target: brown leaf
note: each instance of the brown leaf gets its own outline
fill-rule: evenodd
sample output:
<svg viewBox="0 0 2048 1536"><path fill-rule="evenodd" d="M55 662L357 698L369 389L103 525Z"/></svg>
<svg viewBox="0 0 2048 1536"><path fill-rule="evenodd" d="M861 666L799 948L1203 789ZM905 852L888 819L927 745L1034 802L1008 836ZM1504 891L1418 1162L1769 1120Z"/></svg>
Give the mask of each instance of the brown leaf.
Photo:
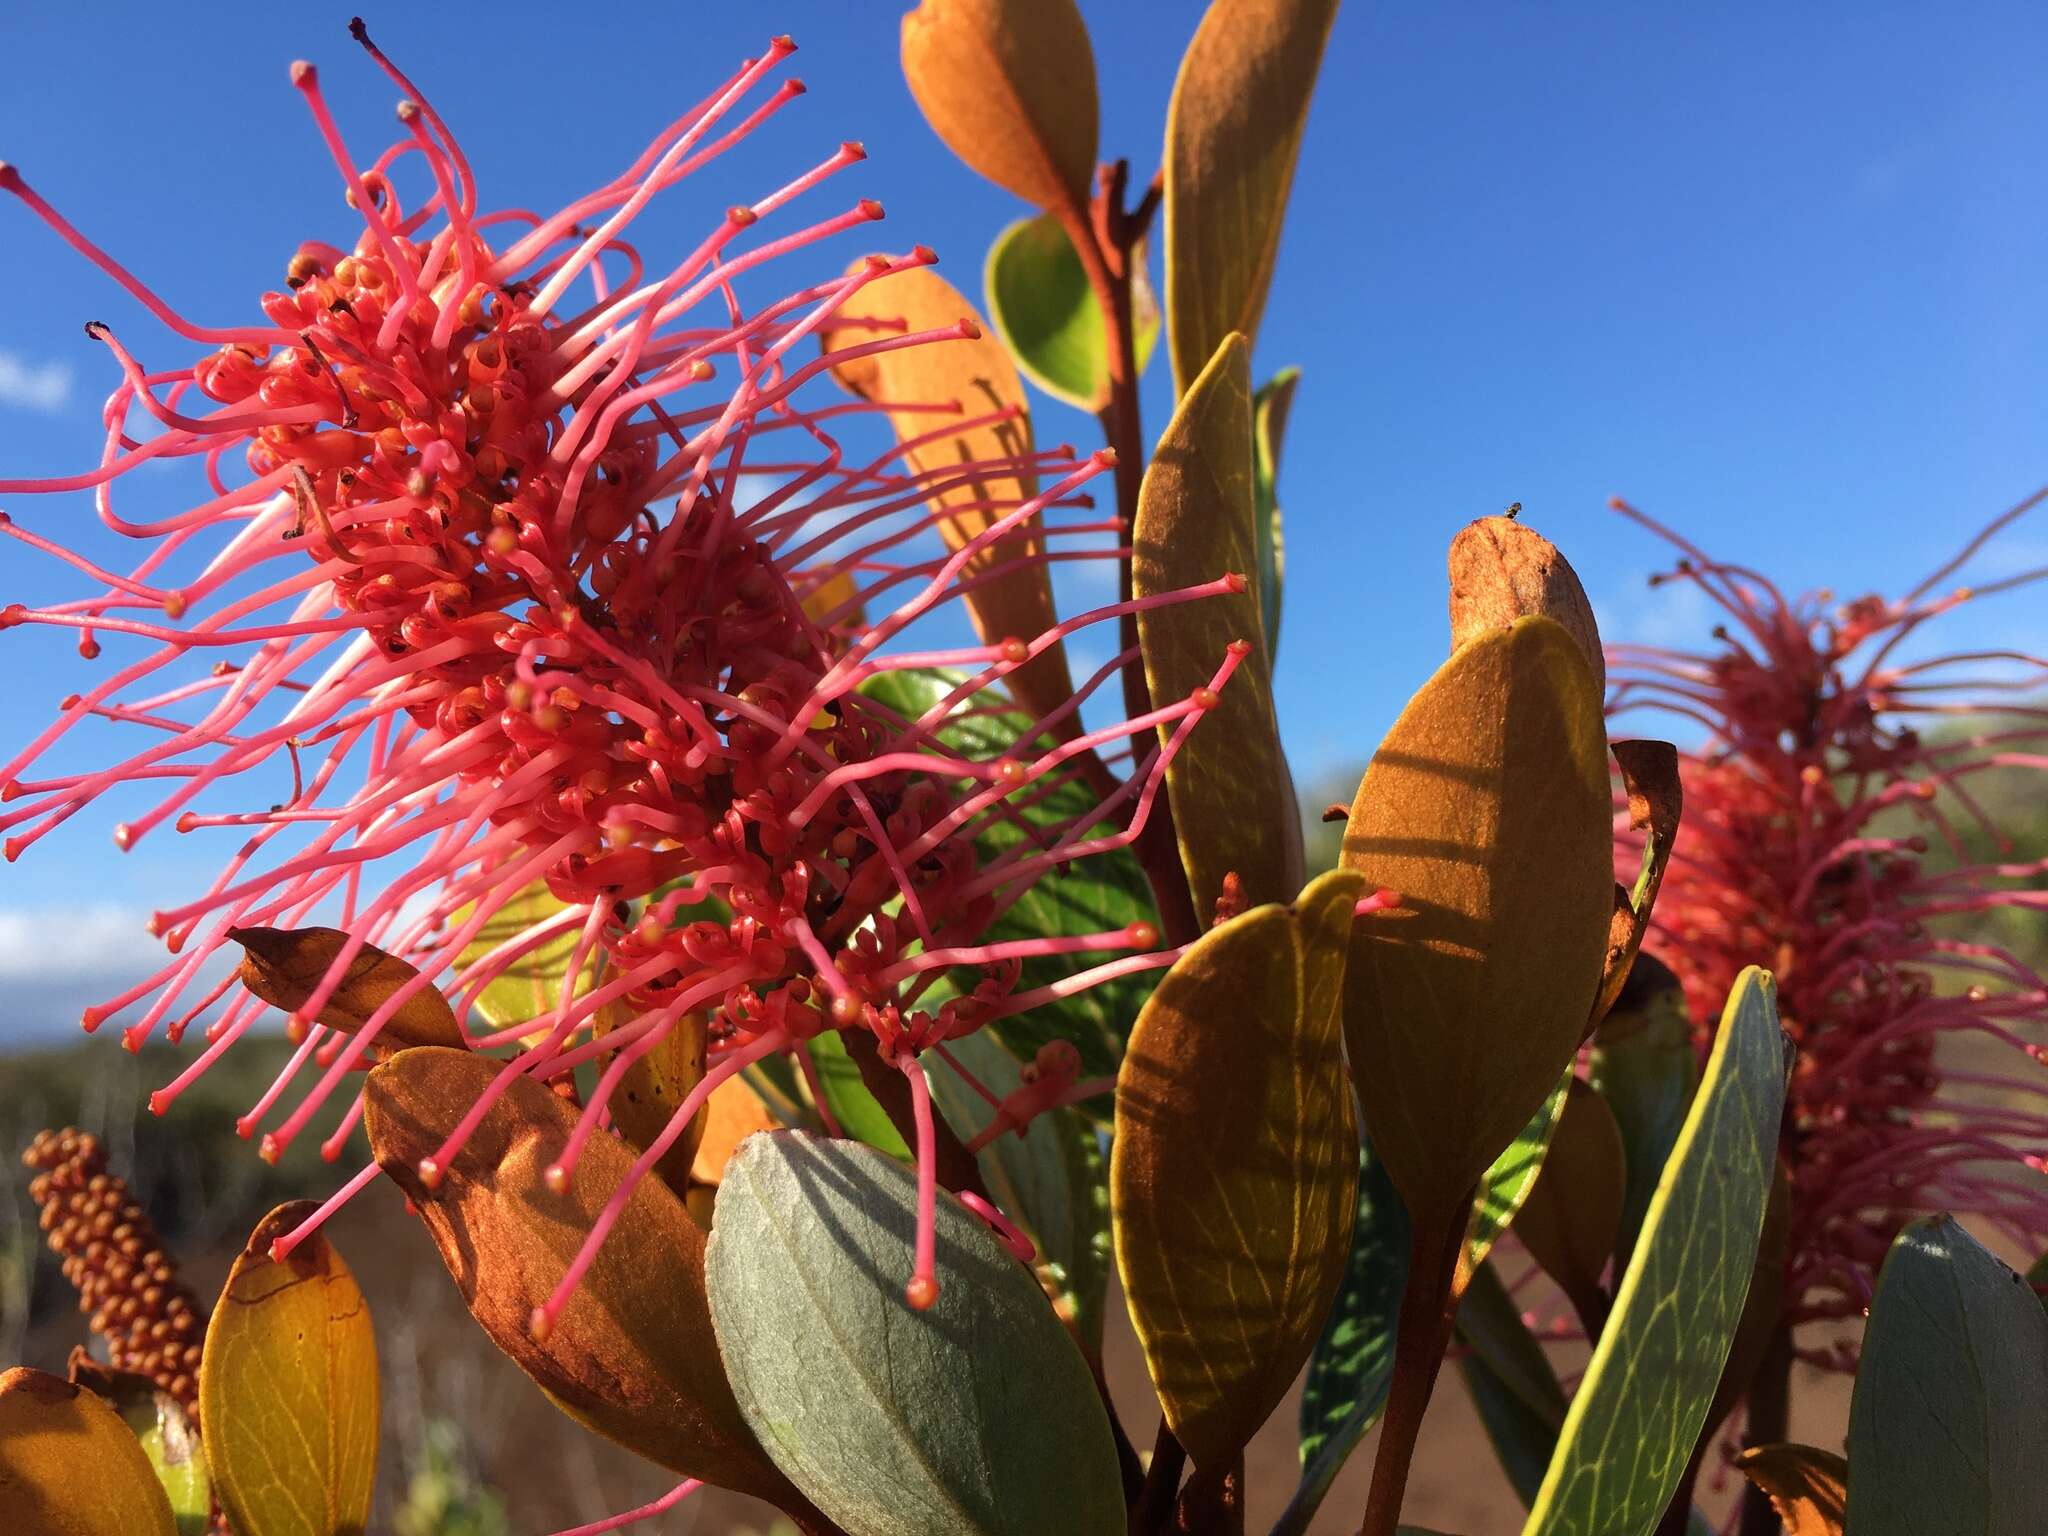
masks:
<svg viewBox="0 0 2048 1536"><path fill-rule="evenodd" d="M1168 335L1176 389L1185 393L1231 331L1255 337L1269 285L1310 98L1338 0L1213 0L1183 58L1169 107L1163 171Z"/></svg>
<svg viewBox="0 0 2048 1536"><path fill-rule="evenodd" d="M271 1257L272 1244L313 1214L313 1201L280 1205L258 1224L236 1261L212 1314L202 1355L199 1403L203 1442L217 1497L236 1530L256 1536L360 1536L366 1528L374 1484L379 1422L378 1370L374 1331L365 1299L339 1253L317 1231L280 1259Z"/></svg>
<svg viewBox="0 0 2048 1536"><path fill-rule="evenodd" d="M1596 1335L1610 1305L1601 1278L1616 1247L1626 1187L1626 1156L1619 1127L1604 1098L1583 1081L1573 1077L1540 1172L1511 1228L1537 1262L1559 1285Z"/></svg>
<svg viewBox="0 0 2048 1536"><path fill-rule="evenodd" d="M1605 686L1604 655L1593 611L1575 572L1555 546L1518 518L1494 515L1471 522L1453 538L1448 555L1452 644L1454 649L1475 636L1527 615L1540 614L1559 622L1578 643L1599 689Z"/></svg>
<svg viewBox="0 0 2048 1536"><path fill-rule="evenodd" d="M1031 426L1017 369L999 342L987 333L971 339L937 341L869 355L833 369L833 377L850 393L873 402L927 406L955 401L969 420L1014 407L1018 416L948 434L905 452L905 463L939 489L930 497L947 547L956 551L1040 490L1035 474L980 474L961 482L961 466L1022 457L1032 451ZM1013 637L1030 642L1057 623L1045 554L1042 518L1035 515L970 560L963 577L1018 562L1015 568L970 590L965 598L977 632L988 644ZM940 276L926 268L912 268L872 282L852 298L820 340L826 352L902 331L920 332L979 318L971 304ZM1070 700L1073 690L1064 649L1056 643L1007 676L1007 684L1018 701L1037 717ZM900 440L909 441L939 431L948 418L932 410L892 409L887 413Z"/></svg>
<svg viewBox="0 0 2048 1536"><path fill-rule="evenodd" d="M174 1536L170 1504L138 1440L114 1410L90 1389L26 1367L0 1372L0 1531L37 1536Z"/></svg>
<svg viewBox="0 0 2048 1536"><path fill-rule="evenodd" d="M698 1011L686 1014L660 1042L629 1065L607 1102L615 1125L638 1148L648 1147L663 1133L673 1114L705 1075L708 1016ZM693 1161L705 1127L707 1104L655 1164L655 1171L679 1196L687 1190ZM593 1033L600 1038L632 1016L625 1009L600 1008Z"/></svg>
<svg viewBox="0 0 2048 1536"><path fill-rule="evenodd" d="M586 1144L567 1190L549 1191L543 1175L573 1129L577 1112L532 1077L516 1077L429 1191L416 1168L492 1082L501 1064L469 1053L430 1048L405 1051L372 1072L366 1086L366 1128L380 1164L411 1197L472 1313L497 1345L578 1422L677 1472L800 1509L799 1497L769 1461L742 1420L718 1354L704 1287L704 1234L665 1183L641 1179L579 1288L543 1343L530 1332L530 1317L559 1281L604 1204L624 1179L634 1155L616 1138L597 1134Z"/></svg>
<svg viewBox="0 0 2048 1536"><path fill-rule="evenodd" d="M1628 740L1611 743L1627 794L1631 826L1644 836L1645 849L1641 870L1633 890L1614 885L1607 949L1600 986L1585 1029L1589 1036L1620 996L1648 928L1681 819L1683 796L1676 749L1671 743L1654 740Z"/></svg>
<svg viewBox="0 0 2048 1536"><path fill-rule="evenodd" d="M1845 1518L1847 1462L1841 1455L1814 1447L1791 1443L1777 1443L1746 1448L1735 1461L1749 1481L1768 1496L1784 1525L1785 1536L1842 1536Z"/></svg>
<svg viewBox="0 0 2048 1536"><path fill-rule="evenodd" d="M1360 883L1355 875L1333 870L1310 885L1292 906L1264 905L1209 931L1176 962L1141 1011L1119 1074L1111 1168L1111 1208L1125 1297L1169 1424L1202 1469L1225 1470L1289 1390L1315 1342L1343 1274L1355 1211L1358 1139L1351 1094L1342 1065L1340 1019L1347 939Z"/></svg>
<svg viewBox="0 0 2048 1536"><path fill-rule="evenodd" d="M1044 209L1086 210L1096 155L1098 106L1094 64L1087 29L1073 0L925 0L901 19L902 68L913 95L937 135L972 169L1015 195Z"/></svg>
<svg viewBox="0 0 2048 1536"><path fill-rule="evenodd" d="M1418 1226L1446 1230L1463 1219L1467 1194L1556 1086L1572 1059L1599 979L1612 883L1610 810L1600 698L1575 642L1555 621L1533 616L1475 639L1455 652L1410 702L1371 762L1347 820L1341 865L1401 894L1400 909L1362 919L1354 929L1346 986L1346 1039L1373 1144Z"/></svg>
<svg viewBox="0 0 2048 1536"><path fill-rule="evenodd" d="M238 975L248 990L263 1000L293 1015L308 1001L349 938L344 931L324 927L298 929L236 928L228 933L245 951ZM395 991L418 975L416 967L365 942L317 1017L318 1023L353 1035ZM434 986L420 988L379 1028L372 1052L381 1057L410 1045L464 1046L463 1035L445 998Z"/></svg>
<svg viewBox="0 0 2048 1536"><path fill-rule="evenodd" d="M1206 922L1229 872L1237 873L1252 904L1291 900L1305 879L1302 837L1293 787L1279 739L1256 586L1247 579L1245 591L1153 607L1138 615L1148 683L1155 706L1175 702L1208 685L1233 642L1244 640L1250 649L1204 718L1196 725L1167 770L1168 791L1195 910ZM1185 394L1143 479L1133 533L1133 593L1144 597L1257 570L1248 348L1243 335L1231 334Z"/></svg>

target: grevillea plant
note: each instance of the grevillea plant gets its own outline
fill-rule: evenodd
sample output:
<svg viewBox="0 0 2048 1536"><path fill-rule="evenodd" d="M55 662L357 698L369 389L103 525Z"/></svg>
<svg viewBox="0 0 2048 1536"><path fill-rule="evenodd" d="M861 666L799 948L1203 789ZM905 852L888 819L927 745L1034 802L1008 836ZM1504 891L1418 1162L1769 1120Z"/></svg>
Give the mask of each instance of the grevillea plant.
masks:
<svg viewBox="0 0 2048 1536"><path fill-rule="evenodd" d="M451 128L357 22L353 36L400 94L397 140L370 157L332 117L311 64L290 69L335 169L349 228L305 234L279 288L225 327L188 321L10 166L0 189L161 321L182 362L89 324L117 376L96 468L0 484L30 510L0 530L48 563L0 625L74 631L88 678L0 769L7 859L121 788L157 796L113 837L222 836L232 853L208 888L152 917L164 964L83 1020L204 1045L149 1101L159 1113L240 1039L282 1014L295 1052L236 1128L270 1159L310 1134L332 1161L366 1131L371 1162L256 1228L207 1321L92 1139L53 1133L29 1149L46 1228L112 1357L0 1378L0 1527L71 1532L368 1530L378 1427L376 1345L360 1291L322 1225L382 1178L399 1185L483 1331L574 1420L679 1474L671 1494L581 1532L651 1519L711 1483L766 1499L812 1536L1243 1531L1246 1445L1301 1378L1302 1475L1274 1529L1393 1531L1438 1373L1455 1359L1529 1513L1528 1536L1688 1530L1699 1466L1724 1422L1744 1426L1745 1530L1976 1531L2047 1528L2048 1314L1943 1208L2034 1251L2048 1238L2037 1083L1951 1070L1933 1041L1970 1030L2040 1059L2043 983L2016 954L1951 920L2039 904L2029 863L1935 862L1901 816L1952 829L1980 772L2039 769L2037 708L1981 709L1896 648L1951 598L1825 607L1689 551L1682 571L1731 609L1721 653L1606 649L1571 565L1510 510L1450 542L1450 653L1391 729L1348 806L1338 868L1310 871L1271 694L1285 562L1276 480L1295 371L1254 388L1252 355L1333 0L1215 0L1182 61L1154 180L1099 161L1089 37L1071 0L927 0L902 20L905 76L938 137L1031 209L989 252L987 327L923 248L838 258L883 212L869 198L806 214L864 154L844 143L749 204L707 211L694 249L642 254L635 218L756 137L801 93L778 37L586 195L551 213L489 204ZM1869 1305L1848 1458L1783 1442L1789 1363ZM1158 1398L1141 1456L1103 1385L1111 1266ZM1102 448L1038 445L1022 378L1099 416ZM105 565L67 547L39 507L84 498L136 554ZM1063 617L1049 574L1063 560L1113 568L1117 600ZM1177 405L1148 453L1136 383L1163 338ZM1695 750L1608 734L1642 702L1682 716ZM1337 1471L1380 1424L1364 1508L1325 1507ZM132 510L144 466L190 474L188 506ZM1542 1348L1562 1328L1592 1347L1570 1394ZM1077 681L1063 642L1094 631L1111 659ZM1905 721L1944 708L1969 735L1916 734Z"/></svg>

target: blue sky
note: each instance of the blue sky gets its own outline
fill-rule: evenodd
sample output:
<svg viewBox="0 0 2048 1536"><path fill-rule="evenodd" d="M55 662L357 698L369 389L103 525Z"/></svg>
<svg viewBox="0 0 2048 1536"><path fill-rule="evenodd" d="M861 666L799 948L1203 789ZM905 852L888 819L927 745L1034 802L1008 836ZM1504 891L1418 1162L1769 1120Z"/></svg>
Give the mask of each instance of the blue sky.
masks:
<svg viewBox="0 0 2048 1536"><path fill-rule="evenodd" d="M1989 515L2048 479L2039 363L2048 350L2048 124L2038 104L2048 16L2040 7L1362 5L1341 12L1312 114L1254 371L1304 369L1281 482L1291 563L1278 685L1283 727L1301 778L1366 754L1445 648L1441 550L1462 522L1518 500L1582 571L1611 638L1705 639L1699 607L1642 587L1662 551L1604 509L1616 492L1794 587L1901 588ZM653 132L777 29L794 33L809 94L735 158L664 200L643 238L652 251L694 240L722 208L859 137L872 160L821 198L881 197L890 217L867 245L935 245L952 280L977 298L986 244L1022 209L953 160L919 118L896 68L896 4L610 5L601 26L515 0L464 20L420 6L368 14L374 33L431 95L475 161L488 201L554 206L625 164ZM215 324L246 314L301 238L346 230L334 175L284 72L292 57L315 59L345 130L364 147L389 138L394 93L319 7L14 7L1 23L0 155L187 312ZM10 199L0 209L0 477L83 468L96 454L96 411L114 372L80 323L104 317L149 360L184 354ZM226 845L161 836L123 858L106 838L116 812L74 822L0 877L0 985L58 985L129 963L137 914L201 882ZM1083 6L1095 35L1106 153L1128 154L1140 179L1157 163L1167 92L1197 7L1163 0L1098 0ZM16 631L0 636L0 744L12 748L86 675L64 645ZM1959 618L1955 639L2039 637L2024 598ZM7 498L6 511L52 533L90 522L85 498ZM14 545L0 549L0 602L37 597L52 568ZM1989 570L2048 561L2047 521L2010 539ZM1039 438L1094 442L1092 421L1042 400ZM1170 402L1163 358L1146 381L1147 436L1163 426ZM14 1020L40 1011L40 993L18 992ZM845 246L815 255L819 275L851 255Z"/></svg>

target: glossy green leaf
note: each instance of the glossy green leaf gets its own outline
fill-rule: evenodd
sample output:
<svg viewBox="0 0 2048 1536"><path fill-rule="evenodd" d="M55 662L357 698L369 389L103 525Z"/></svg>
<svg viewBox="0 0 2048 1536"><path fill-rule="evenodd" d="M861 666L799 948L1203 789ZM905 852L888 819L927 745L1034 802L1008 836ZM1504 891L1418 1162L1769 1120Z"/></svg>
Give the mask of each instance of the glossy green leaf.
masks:
<svg viewBox="0 0 2048 1536"><path fill-rule="evenodd" d="M800 1047L808 1052L826 1105L841 1133L877 1148L894 1158L909 1161L912 1152L878 1100L866 1088L857 1063L850 1057L840 1036L828 1031L811 1038Z"/></svg>
<svg viewBox="0 0 2048 1536"><path fill-rule="evenodd" d="M177 1536L164 1490L135 1437L110 1405L89 1389L40 1371L17 1367L0 1374L0 1530L31 1536Z"/></svg>
<svg viewBox="0 0 2048 1536"><path fill-rule="evenodd" d="M1341 1052L1340 1014L1347 939L1360 882L1335 870L1317 878L1291 907L1264 905L1211 929L1181 956L1144 1008L1118 1079L1110 1178L1117 1258L1127 1304L1168 1422L1199 1469L1227 1468L1285 1395L1305 1362L1344 1275L1357 1199L1357 1127Z"/></svg>
<svg viewBox="0 0 2048 1536"><path fill-rule="evenodd" d="M1158 919L1147 878L1127 849L1115 849L1074 862L1031 884L988 926L983 942L1107 932ZM990 1030L1021 1061L1030 1061L1048 1039L1065 1039L1080 1051L1083 1077L1113 1077L1122 1059L1125 1041L1160 973L1147 971L1110 980L997 1022ZM1098 802L1087 785L1075 778L1046 793L1036 785L1016 796L1017 820L992 822L976 839L979 866L986 869L1037 844L1033 831L1086 816ZM967 699L938 733L950 748L979 759L1014 755L1018 734L1030 726L1029 718L985 697ZM861 691L907 719L918 719L961 681L961 674L940 669L893 670L870 679ZM1027 990L1055 983L1098 957L1059 955L1028 959L1022 964L1018 986ZM921 997L917 1006L935 1008L951 991L944 978ZM1080 1106L1093 1119L1106 1120L1111 1108L1106 1096ZM970 966L960 973L969 987L979 973Z"/></svg>
<svg viewBox="0 0 2048 1536"><path fill-rule="evenodd" d="M580 939L580 924L569 925L517 959L480 992L472 1005L473 1012L493 1031L538 1022L544 1025L559 1004L569 962ZM540 881L523 888L487 919L462 951L450 975L457 975L495 949L519 937L531 927L560 915L566 906ZM589 956L575 986L577 996L587 992L599 973L598 955ZM473 915L473 907L464 907L451 922L458 929Z"/></svg>
<svg viewBox="0 0 2048 1536"><path fill-rule="evenodd" d="M1286 427L1301 370L1291 367L1282 370L1257 391L1253 399L1255 528L1261 616L1268 657L1276 657L1284 582L1285 556L1281 509L1278 500L1277 482Z"/></svg>
<svg viewBox="0 0 2048 1536"><path fill-rule="evenodd" d="M1625 1156L1626 1179L1617 1252L1619 1266L1625 1267L1663 1169L1681 1129L1697 1083L1699 1070L1682 985L1662 962L1646 953L1637 957L1621 996L1597 1028L1590 1057L1589 1080L1607 1101L1621 1133Z"/></svg>
<svg viewBox="0 0 2048 1536"><path fill-rule="evenodd" d="M147 1376L113 1369L91 1359L82 1347L74 1347L68 1367L68 1380L93 1392L110 1405L134 1434L166 1495L177 1536L205 1536L211 1522L213 1499L207 1465L194 1422L183 1406Z"/></svg>
<svg viewBox="0 0 2048 1536"><path fill-rule="evenodd" d="M1501 1235L1513 1222L1538 1180L1572 1076L1568 1071L1555 1090L1538 1108L1524 1127L1494 1161L1481 1181L1468 1230L1459 1273L1461 1282L1484 1263Z"/></svg>
<svg viewBox="0 0 2048 1536"><path fill-rule="evenodd" d="M580 1283L543 1337L532 1330L533 1312L551 1295L598 1215L625 1181L636 1154L609 1134L589 1138L564 1189L550 1189L545 1174L575 1127L579 1111L531 1076L515 1076L429 1188L418 1170L495 1080L503 1064L468 1053L413 1049L372 1072L365 1089L367 1134L381 1166L410 1199L472 1315L494 1344L576 1422L667 1468L771 1500L787 1510L798 1497L754 1440L720 1366L704 1286L704 1232L667 1184L651 1177L638 1180Z"/></svg>
<svg viewBox="0 0 2048 1536"><path fill-rule="evenodd" d="M1023 1134L1004 1133L976 1155L984 1180L997 1205L1035 1241L1042 1278L1056 1285L1061 1310L1070 1316L1078 1337L1098 1357L1102 1346L1106 1287L1112 1263L1108 1202L1107 1161L1092 1122L1075 1107L1061 1107L1034 1118ZM996 1110L934 1052L923 1059L933 1095L945 1118L965 1141L993 1122ZM1001 1099L1021 1086L1022 1065L985 1030L948 1042L947 1051L985 1088Z"/></svg>
<svg viewBox="0 0 2048 1536"><path fill-rule="evenodd" d="M1248 349L1242 335L1227 335L1182 399L1143 478L1132 538L1133 590L1141 599L1238 575L1246 590L1154 606L1137 615L1150 696L1158 706L1186 699L1212 682L1235 641L1250 647L1211 708L1193 728L1166 770L1170 802L1196 915L1209 919L1227 872L1238 874L1248 903L1292 900L1304 880L1304 853L1293 788L1277 729L1258 593L1251 584L1257 565ZM1174 721L1160 730L1162 744L1174 735Z"/></svg>
<svg viewBox="0 0 2048 1536"><path fill-rule="evenodd" d="M917 1203L916 1174L872 1148L791 1131L750 1138L734 1155L719 1191L706 1269L718 1344L743 1412L778 1465L849 1536L1024 1536L1058 1530L1084 1536L1122 1536L1124 1507L1113 1439L1089 1367L1035 1280L965 1208L941 1192L936 1221L937 1301L925 1312L912 1311L902 1293L913 1268Z"/></svg>
<svg viewBox="0 0 2048 1536"><path fill-rule="evenodd" d="M1682 1475L1714 1396L1748 1289L1769 1196L1786 1088L1786 1045L1778 1024L1774 982L1753 966L1739 976L1726 1005L1702 1083L1653 1198L1643 1232L1616 1294L1614 1308L1574 1400L1524 1536L1643 1536L1654 1528Z"/></svg>
<svg viewBox="0 0 2048 1536"><path fill-rule="evenodd" d="M1300 1407L1299 1430L1303 1476L1272 1536L1296 1536L1306 1528L1344 1464L1383 1411L1392 1374L1396 1322L1408 1271L1411 1232L1406 1212L1366 1140L1360 1140L1358 1191L1351 1246L1342 1281L1310 1360Z"/></svg>
<svg viewBox="0 0 2048 1536"><path fill-rule="evenodd" d="M1078 409L1098 413L1108 400L1109 358L1101 309L1066 230L1055 215L1042 214L1010 224L991 247L985 269L985 291L992 320L1024 375L1045 392ZM1147 271L1147 252L1141 242L1132 253L1134 351L1140 372L1149 360L1160 332L1160 314Z"/></svg>
<svg viewBox="0 0 2048 1536"><path fill-rule="evenodd" d="M1276 260L1283 218L1312 91L1338 0L1214 0L1183 57L1169 106L1163 174L1168 327L1176 389L1184 394L1229 333L1255 336Z"/></svg>
<svg viewBox="0 0 2048 1536"><path fill-rule="evenodd" d="M338 1251L317 1231L281 1258L272 1257L271 1245L311 1215L316 1205L309 1201L281 1206L259 1223L236 1261L210 1319L202 1355L200 1390L205 1449L217 1496L239 1536L361 1536L366 1529L374 1480L379 1420L378 1370L374 1332L366 1302Z"/></svg>
<svg viewBox="0 0 2048 1536"><path fill-rule="evenodd" d="M1872 1303L1850 1412L1846 1528L1857 1536L1921 1536L1930 1532L1966 1532L1973 1536L2035 1536L2048 1529L2048 1476L2042 1475L2048 1439L2048 1320L2025 1281L1974 1240L1951 1216L1913 1221L1897 1236L1881 1270Z"/></svg>
<svg viewBox="0 0 2048 1536"><path fill-rule="evenodd" d="M1574 1059L1601 972L1613 889L1611 807L1600 699L1574 640L1555 622L1535 616L1483 634L1457 649L1405 708L1372 760L1346 820L1341 865L1402 896L1400 907L1359 919L1346 976L1346 1038L1358 1091L1373 1140L1418 1227L1454 1241L1474 1188L1550 1097Z"/></svg>
<svg viewBox="0 0 2048 1536"><path fill-rule="evenodd" d="M1568 1400L1549 1361L1490 1263L1475 1271L1458 1309L1457 1335L1467 1348L1458 1361L1464 1380L1500 1464L1524 1506L1533 1503L1555 1449L1560 1428L1568 1410Z"/></svg>

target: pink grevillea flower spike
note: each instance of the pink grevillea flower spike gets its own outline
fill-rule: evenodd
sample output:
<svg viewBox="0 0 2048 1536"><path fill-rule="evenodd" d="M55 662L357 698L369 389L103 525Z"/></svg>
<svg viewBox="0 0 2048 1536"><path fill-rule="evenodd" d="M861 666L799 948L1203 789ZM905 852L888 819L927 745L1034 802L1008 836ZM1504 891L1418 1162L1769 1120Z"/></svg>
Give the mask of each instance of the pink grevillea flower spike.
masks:
<svg viewBox="0 0 2048 1536"><path fill-rule="evenodd" d="M1676 544L1683 555L1672 578L1692 582L1726 613L1713 649L1698 653L1628 645L1609 646L1614 712L1648 708L1685 718L1704 736L1683 761L1685 816L1658 903L1649 947L1682 978L1694 1020L1712 1020L1742 965L1761 960L1776 971L1783 1024L1798 1047L1781 1147L1792 1177L1784 1327L1861 1315L1892 1237L1910 1216L1940 1209L1983 1219L2031 1257L2048 1245L2048 985L1995 919L2010 912L2041 932L2048 860L2019 861L1991 801L2037 808L2048 785L2048 659L2011 649L1930 654L1924 645L1940 617L1965 604L2048 577L2046 569L1950 588L1991 538L2048 497L2044 490L1998 518L1937 571L1898 599L1868 596L1837 607L1826 592L1791 598L1759 573L1715 560L1625 504L1617 509ZM1853 1353L1826 1350L1822 1363L1850 1366Z"/></svg>
<svg viewBox="0 0 2048 1536"><path fill-rule="evenodd" d="M142 551L122 575L13 520L0 531L68 566L77 594L0 611L0 626L64 626L103 674L0 769L0 832L10 861L120 783L162 786L161 800L114 830L124 850L153 835L227 833L240 843L209 888L151 920L170 954L157 973L86 1014L87 1029L129 1008L128 1046L204 1022L205 1051L151 1099L159 1113L259 1019L267 1005L205 964L240 931L328 924L347 936L291 1018L297 1054L241 1125L273 1157L318 1122L334 1157L362 1108L351 1079L411 997L440 988L460 1021L491 983L549 944L569 949L560 1003L547 1018L464 1040L505 1060L498 1083L419 1170L430 1187L504 1085L609 1058L549 1176L566 1183L625 1071L686 1021L708 1017L710 1070L634 1167L644 1177L720 1082L827 1029L864 1037L913 1090L925 1217L911 1299L935 1295L931 1229L935 1156L920 1054L991 1021L1173 958L1150 923L1071 937L983 943L989 924L1035 880L1141 833L1174 750L1225 686L1238 657L1219 654L1210 686L1098 731L1080 727L1079 706L1132 658L1124 653L1020 729L986 702L1012 670L1140 607L1239 590L1239 576L1086 613L1037 633L953 646L910 644L1011 563L1119 558L1117 527L1089 516L1083 486L1112 462L1063 448L921 471L895 442L865 461L840 443L841 421L926 410L935 436L977 424L958 401L810 399L818 374L894 348L940 347L974 333L968 319L929 331L829 325L868 284L936 259L920 247L750 306L742 283L882 216L872 200L791 227L785 209L863 159L848 143L751 204L719 211L680 260L649 265L624 236L645 205L748 137L803 89L776 75L795 45L780 38L676 120L617 175L559 211L482 210L469 164L443 120L356 25L356 37L402 93L398 142L362 164L333 121L311 64L291 68L360 226L346 246L307 241L253 323L215 329L188 322L7 167L0 185L202 354L172 367L147 366L105 325L88 327L119 368L100 465L79 475L0 482L12 496L90 495L102 522ZM350 1030L319 1021L366 945L409 962L417 973ZM112 501L131 470L171 462L204 475L203 499L175 514L136 521ZM1076 777L1107 790L1088 809L982 853L976 838ZM884 673L953 668L934 703L907 717L862 689ZM1050 1052L1009 1123L1082 1093L1070 1053ZM557 905L476 957L476 936L538 884ZM52 748L100 732L129 743L100 768L44 769ZM545 1331L625 1202L621 1187L535 1324ZM967 713L1012 723L997 751L962 752L942 728ZM1047 490L1014 505L959 500L961 487L1043 475ZM1021 990L1022 961L1071 954L1068 979ZM932 534L942 506L982 528L948 552ZM956 994L929 1008L918 999L947 971ZM375 1174L366 1168L287 1247Z"/></svg>

